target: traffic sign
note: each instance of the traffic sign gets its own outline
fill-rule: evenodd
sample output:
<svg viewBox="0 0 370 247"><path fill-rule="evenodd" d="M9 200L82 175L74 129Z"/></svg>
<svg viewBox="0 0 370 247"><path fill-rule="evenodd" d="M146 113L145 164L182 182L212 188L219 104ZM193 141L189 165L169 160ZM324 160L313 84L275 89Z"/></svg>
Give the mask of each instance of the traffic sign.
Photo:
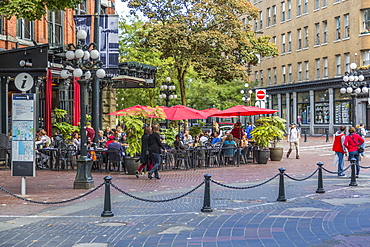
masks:
<svg viewBox="0 0 370 247"><path fill-rule="evenodd" d="M28 73L23 72L23 73L18 74L15 78L15 80L14 82L17 89L23 92L29 91L33 86L34 85L34 81L32 76Z"/></svg>
<svg viewBox="0 0 370 247"><path fill-rule="evenodd" d="M257 89L256 92L256 100L266 100L266 90L264 89Z"/></svg>

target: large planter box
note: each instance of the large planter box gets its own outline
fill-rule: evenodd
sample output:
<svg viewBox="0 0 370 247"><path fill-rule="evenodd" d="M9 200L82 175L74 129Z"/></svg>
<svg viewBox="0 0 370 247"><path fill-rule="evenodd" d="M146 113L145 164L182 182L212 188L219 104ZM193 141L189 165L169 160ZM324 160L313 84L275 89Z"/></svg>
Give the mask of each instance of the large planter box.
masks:
<svg viewBox="0 0 370 247"><path fill-rule="evenodd" d="M135 162L139 159L136 157L126 157L125 160L125 166L128 174L131 175L135 175L135 171L138 170L138 169L141 164L140 162Z"/></svg>

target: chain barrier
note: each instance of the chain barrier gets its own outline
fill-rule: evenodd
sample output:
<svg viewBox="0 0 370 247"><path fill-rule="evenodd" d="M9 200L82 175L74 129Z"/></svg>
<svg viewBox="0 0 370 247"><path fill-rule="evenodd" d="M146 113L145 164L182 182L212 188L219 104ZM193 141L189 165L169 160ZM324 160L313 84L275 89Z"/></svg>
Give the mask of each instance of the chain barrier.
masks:
<svg viewBox="0 0 370 247"><path fill-rule="evenodd" d="M184 194L173 198L160 200L154 200L142 198L135 196L124 191L119 188L112 183L111 186L120 192L132 198L143 201L148 202L167 202L176 200L186 196L193 192L202 186L205 182L204 181L201 183L193 189L188 192Z"/></svg>
<svg viewBox="0 0 370 247"><path fill-rule="evenodd" d="M328 170L323 167L322 168L323 170L331 174L339 174L339 172L335 172ZM350 165L344 169L343 172L347 170L352 166Z"/></svg>
<svg viewBox="0 0 370 247"><path fill-rule="evenodd" d="M29 202L39 204L59 204L71 202L77 200L90 194L101 188L105 183L103 183L99 185L99 186L88 192L75 198L70 199L61 201L53 202L44 202L27 199L14 194L1 187L0 186L0 190L1 190L18 199L20 199Z"/></svg>
<svg viewBox="0 0 370 247"><path fill-rule="evenodd" d="M316 174L319 169L318 167L312 174L307 177L302 179L298 179L290 176L288 174L284 173L285 176L295 181L304 181L310 178L315 174Z"/></svg>
<svg viewBox="0 0 370 247"><path fill-rule="evenodd" d="M366 169L370 168L370 167L364 167L366 166L357 165L361 168Z"/></svg>
<svg viewBox="0 0 370 247"><path fill-rule="evenodd" d="M276 174L275 176L266 181L256 185L244 187L239 187L231 186L224 184L218 182L211 179L210 181L220 186L233 189L241 189L239 190L245 189L249 189L258 187L263 185L271 181L276 178L280 174Z"/></svg>

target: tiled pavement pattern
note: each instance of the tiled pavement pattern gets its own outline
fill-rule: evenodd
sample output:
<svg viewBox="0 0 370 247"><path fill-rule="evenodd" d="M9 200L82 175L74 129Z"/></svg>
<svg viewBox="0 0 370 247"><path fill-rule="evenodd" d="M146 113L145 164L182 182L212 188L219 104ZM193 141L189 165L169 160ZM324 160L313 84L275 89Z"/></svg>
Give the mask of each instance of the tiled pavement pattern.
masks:
<svg viewBox="0 0 370 247"><path fill-rule="evenodd" d="M331 174L324 173L324 186L326 193L316 195L317 183L317 175L306 181L298 182L285 178L285 194L288 202L277 202L278 192L278 178L260 187L245 190L227 189L211 183L211 206L214 211L210 213L202 213L204 186L185 197L175 201L163 203L150 203L131 199L112 188L112 210L115 216L110 218L102 218L104 188L74 203L55 205L41 205L28 203L15 199L0 191L0 246L222 246L370 246L370 193L369 187L370 169L363 169L357 187L349 187L349 178L338 178ZM277 168L284 166L288 174L297 178L306 177L317 168L316 163L320 161L324 163L327 169L336 171L332 165L333 157L329 143L311 139L311 143L302 143L301 160L285 159L281 162L270 162L266 165L244 165L240 167L232 167L191 171L180 171L162 172L160 181L149 180L143 176L139 179L124 175L110 174L113 178L113 183L126 192L148 199L163 199L175 197L189 191L203 181L203 175L208 172L215 181L234 186L248 186L262 182L278 173ZM37 178L27 178L27 198L44 201L55 201L72 198L87 191L71 189L75 172L38 171ZM9 171L0 171L0 186L15 193L19 192L19 178L9 177ZM94 173L95 185L99 185L107 173ZM364 158L362 165L367 166L368 161Z"/></svg>

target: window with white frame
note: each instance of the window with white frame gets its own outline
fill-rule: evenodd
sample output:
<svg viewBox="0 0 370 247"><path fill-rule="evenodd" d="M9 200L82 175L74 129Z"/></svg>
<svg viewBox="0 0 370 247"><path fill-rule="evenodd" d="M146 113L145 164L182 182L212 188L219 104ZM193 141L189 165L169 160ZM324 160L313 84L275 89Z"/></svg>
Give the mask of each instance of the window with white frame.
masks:
<svg viewBox="0 0 370 247"><path fill-rule="evenodd" d="M282 41L282 47L281 50L282 48L281 52L284 54L286 51L286 35L284 34L283 33L281 37Z"/></svg>
<svg viewBox="0 0 370 247"><path fill-rule="evenodd" d="M257 71L255 71L254 76L255 81L258 81L259 77L259 72Z"/></svg>
<svg viewBox="0 0 370 247"><path fill-rule="evenodd" d="M304 0L304 6L303 13L306 14L308 13L308 0Z"/></svg>
<svg viewBox="0 0 370 247"><path fill-rule="evenodd" d="M316 70L315 68L316 73L315 77L316 79L320 79L320 75L321 77L320 72L320 59L319 58L315 59Z"/></svg>
<svg viewBox="0 0 370 247"><path fill-rule="evenodd" d="M322 0L322 7L327 7L327 0Z"/></svg>
<svg viewBox="0 0 370 247"><path fill-rule="evenodd" d="M351 61L350 57L350 53L344 53L344 71L348 71L349 73L350 69L350 62L351 64L350 59Z"/></svg>
<svg viewBox="0 0 370 247"><path fill-rule="evenodd" d="M286 82L286 67L284 64L282 67L282 83L285 84Z"/></svg>
<svg viewBox="0 0 370 247"><path fill-rule="evenodd" d="M277 40L276 36L273 36L272 38L272 42L276 45L277 44Z"/></svg>
<svg viewBox="0 0 370 247"><path fill-rule="evenodd" d="M292 75L292 65L290 64L287 65L288 69L287 68L288 72L288 81L290 84L293 80Z"/></svg>
<svg viewBox="0 0 370 247"><path fill-rule="evenodd" d="M264 83L263 76L263 70L260 70L260 85L261 87L264 86L263 81Z"/></svg>
<svg viewBox="0 0 370 247"><path fill-rule="evenodd" d="M268 68L268 85L271 85L271 68Z"/></svg>
<svg viewBox="0 0 370 247"><path fill-rule="evenodd" d="M370 50L365 50L361 52L362 60L362 66L370 65Z"/></svg>
<svg viewBox="0 0 370 247"><path fill-rule="evenodd" d="M48 24L49 28L48 39L48 43L52 46L56 46L63 45L64 43L63 39L64 35L63 30L63 18L64 12L59 10L56 10L58 11L48 13Z"/></svg>
<svg viewBox="0 0 370 247"><path fill-rule="evenodd" d="M286 19L285 20L286 15L285 17L286 13L286 7L285 2L281 2L281 20L283 23Z"/></svg>
<svg viewBox="0 0 370 247"><path fill-rule="evenodd" d="M273 69L273 80L274 84L277 84L277 71L275 66Z"/></svg>
<svg viewBox="0 0 370 247"><path fill-rule="evenodd" d="M276 13L277 15L276 10L276 5L275 5L273 6L272 7L272 12L273 16L272 23L274 25L276 25L276 18L277 20Z"/></svg>
<svg viewBox="0 0 370 247"><path fill-rule="evenodd" d="M341 27L341 23L340 16L336 17L335 16L336 30L336 40L340 40L341 38L341 29L340 31Z"/></svg>
<svg viewBox="0 0 370 247"><path fill-rule="evenodd" d="M370 8L368 9L366 9L362 10L362 33L369 33L370 31Z"/></svg>
<svg viewBox="0 0 370 247"><path fill-rule="evenodd" d="M291 14L292 10L291 12L292 7L291 0L287 0L287 20L290 20L291 18Z"/></svg>
<svg viewBox="0 0 370 247"><path fill-rule="evenodd" d="M326 20L322 22L323 26L323 44L327 44L328 42L328 31L327 26L327 22Z"/></svg>
<svg viewBox="0 0 370 247"><path fill-rule="evenodd" d="M76 10L76 15L80 15L87 14L87 2L88 1L84 0L79 4L77 5Z"/></svg>
<svg viewBox="0 0 370 247"><path fill-rule="evenodd" d="M267 27L270 27L271 25L271 9L269 8L267 8Z"/></svg>
<svg viewBox="0 0 370 247"><path fill-rule="evenodd" d="M302 31L303 30L299 29L297 31L298 47L298 50L301 50L302 48Z"/></svg>
<svg viewBox="0 0 370 247"><path fill-rule="evenodd" d="M308 48L308 27L306 27L308 26L304 27L304 48Z"/></svg>
<svg viewBox="0 0 370 247"><path fill-rule="evenodd" d="M339 54L335 56L336 62L336 76L340 76L342 74L341 71L341 55Z"/></svg>
<svg viewBox="0 0 370 247"><path fill-rule="evenodd" d="M350 27L349 18L349 14L345 14L344 17L344 38L349 38L350 36Z"/></svg>
<svg viewBox="0 0 370 247"><path fill-rule="evenodd" d="M318 10L320 7L320 0L315 0L315 8L313 9Z"/></svg>
<svg viewBox="0 0 370 247"><path fill-rule="evenodd" d="M302 13L302 0L297 0L297 16L300 16Z"/></svg>
<svg viewBox="0 0 370 247"><path fill-rule="evenodd" d="M21 38L19 39L33 40L34 36L34 22L23 19L18 19L17 22L17 37Z"/></svg>
<svg viewBox="0 0 370 247"><path fill-rule="evenodd" d="M320 23L315 23L315 34L316 32L315 37L315 45L320 45Z"/></svg>
<svg viewBox="0 0 370 247"><path fill-rule="evenodd" d="M308 82L309 78L309 61L304 61L305 73L305 80L307 80Z"/></svg>
<svg viewBox="0 0 370 247"><path fill-rule="evenodd" d="M298 64L298 77L297 79L300 83L302 80L302 62L298 62L297 66Z"/></svg>
<svg viewBox="0 0 370 247"><path fill-rule="evenodd" d="M291 52L292 50L292 37L291 32L288 32L287 35L288 42L287 43L287 52Z"/></svg>
<svg viewBox="0 0 370 247"><path fill-rule="evenodd" d="M259 30L262 30L263 26L263 14L261 10L259 13Z"/></svg>
<svg viewBox="0 0 370 247"><path fill-rule="evenodd" d="M323 78L328 78L328 59L329 58L325 57L323 59Z"/></svg>

